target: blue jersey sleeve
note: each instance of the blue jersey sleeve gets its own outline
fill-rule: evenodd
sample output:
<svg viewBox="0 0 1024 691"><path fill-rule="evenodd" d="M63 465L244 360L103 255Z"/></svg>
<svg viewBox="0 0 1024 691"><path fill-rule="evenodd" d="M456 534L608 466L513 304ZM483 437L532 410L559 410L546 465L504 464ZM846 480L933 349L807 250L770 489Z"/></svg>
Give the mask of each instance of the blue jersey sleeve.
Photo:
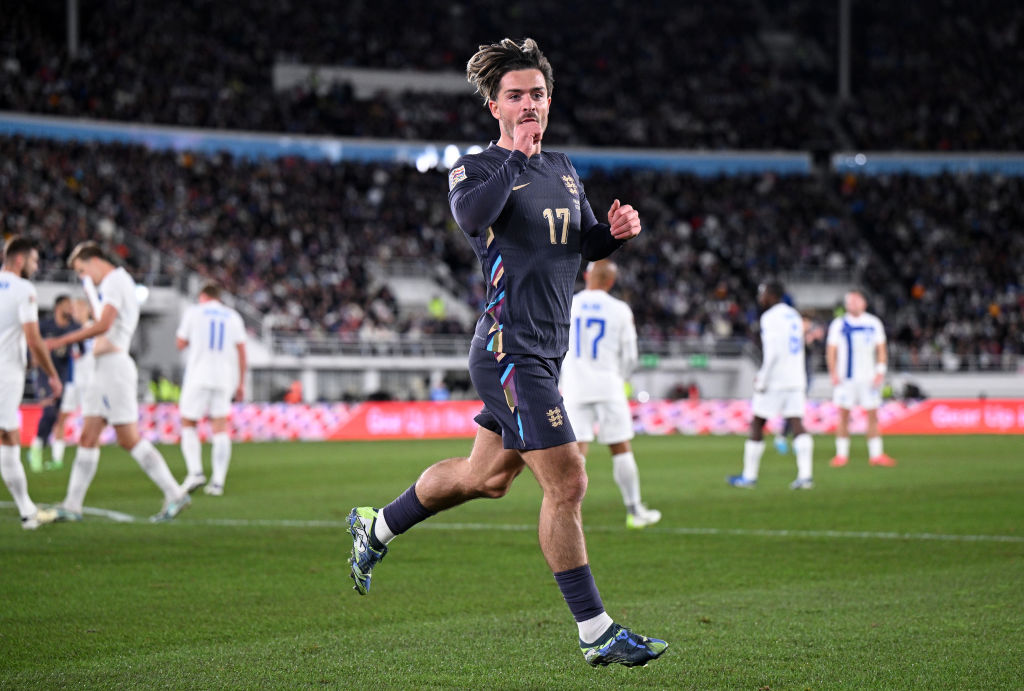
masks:
<svg viewBox="0 0 1024 691"><path fill-rule="evenodd" d="M609 224L598 222L584 191L582 182L580 182L580 201L581 253L583 261L595 261L606 258L623 245L627 240L619 240L612 237Z"/></svg>
<svg viewBox="0 0 1024 691"><path fill-rule="evenodd" d="M449 174L449 203L456 222L470 236L477 237L495 222L507 203L514 182L525 169L529 158L520 151L513 151L497 169L490 170L471 159L461 158Z"/></svg>

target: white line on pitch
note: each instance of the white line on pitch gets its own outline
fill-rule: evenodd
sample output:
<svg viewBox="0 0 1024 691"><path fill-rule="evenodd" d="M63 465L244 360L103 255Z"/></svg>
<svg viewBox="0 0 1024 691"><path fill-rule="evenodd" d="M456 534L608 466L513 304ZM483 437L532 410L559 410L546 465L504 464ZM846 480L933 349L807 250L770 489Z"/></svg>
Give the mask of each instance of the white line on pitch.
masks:
<svg viewBox="0 0 1024 691"><path fill-rule="evenodd" d="M825 530L809 530L678 527L661 526L644 529L649 533L677 535L802 538L815 539L819 538L969 542L1024 543L1024 536L1000 535L979 535ZM183 517L176 522L181 524L238 527L325 528L347 529L348 525L345 520L253 519L201 519L193 520ZM417 530L536 532L537 525L520 524L460 523L428 522L417 526ZM91 507L85 507L82 513L124 523L142 523L145 519L115 511ZM623 528L615 526L591 526L586 528L586 532L620 532ZM11 502L0 502L0 508L15 508L15 504Z"/></svg>

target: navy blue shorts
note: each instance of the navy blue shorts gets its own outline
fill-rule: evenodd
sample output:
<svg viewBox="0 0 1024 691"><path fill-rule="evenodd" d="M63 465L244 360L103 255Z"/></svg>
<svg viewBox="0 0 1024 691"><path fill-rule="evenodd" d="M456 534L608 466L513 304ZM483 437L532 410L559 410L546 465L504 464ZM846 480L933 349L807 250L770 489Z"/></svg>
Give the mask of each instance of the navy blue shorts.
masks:
<svg viewBox="0 0 1024 691"><path fill-rule="evenodd" d="M502 436L503 448L523 451L549 448L575 442L576 438L568 419L558 387L561 360L528 355L497 353L474 347L470 349L469 371L474 386L485 407L475 418L477 424Z"/></svg>

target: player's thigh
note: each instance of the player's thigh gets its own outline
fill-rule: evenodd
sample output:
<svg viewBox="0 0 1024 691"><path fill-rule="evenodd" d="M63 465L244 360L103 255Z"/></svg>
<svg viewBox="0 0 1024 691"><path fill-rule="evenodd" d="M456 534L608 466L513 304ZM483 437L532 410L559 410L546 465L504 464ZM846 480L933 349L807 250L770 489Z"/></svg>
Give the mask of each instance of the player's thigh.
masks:
<svg viewBox="0 0 1024 691"><path fill-rule="evenodd" d="M479 426L468 461L469 474L473 483L482 486L508 486L524 469L524 462L520 452L503 448L502 435L484 427Z"/></svg>
<svg viewBox="0 0 1024 691"><path fill-rule="evenodd" d="M18 377L12 377L0 378L0 430L12 431L20 429L21 423L20 405L24 392L25 379L23 375Z"/></svg>
<svg viewBox="0 0 1024 691"><path fill-rule="evenodd" d="M92 448L97 446L99 442L100 436L106 426L106 421L102 416L86 415L83 418L82 427L79 438L79 445L86 448Z"/></svg>
<svg viewBox="0 0 1024 691"><path fill-rule="evenodd" d="M575 442L576 438L563 406L562 398L557 386L559 364L557 360L528 355L510 354L498 354L477 348L470 348L469 370L475 389L486 407L476 419L479 425L501 433L504 448L522 451L549 448Z"/></svg>
<svg viewBox="0 0 1024 691"><path fill-rule="evenodd" d="M113 424L118 444L123 448L130 451L141 441L141 437L138 431L138 426L137 422Z"/></svg>
<svg viewBox="0 0 1024 691"><path fill-rule="evenodd" d="M588 402L587 403L565 400L564 407L577 440L583 442L590 442L594 440L594 427L598 419L597 404Z"/></svg>
<svg viewBox="0 0 1024 691"><path fill-rule="evenodd" d="M603 444L610 445L628 441L634 438L633 421L628 402L624 396L601 402L596 404L598 420L598 441Z"/></svg>
<svg viewBox="0 0 1024 691"><path fill-rule="evenodd" d="M559 446L522 452L524 462L531 470L544 492L545 496L564 500L580 502L585 494L587 485L587 478L585 470L585 461L576 443L567 443Z"/></svg>
<svg viewBox="0 0 1024 691"><path fill-rule="evenodd" d="M782 411L784 400L782 392L770 390L769 391L755 392L751 402L751 411L754 417L760 418L764 420L769 420L780 415Z"/></svg>

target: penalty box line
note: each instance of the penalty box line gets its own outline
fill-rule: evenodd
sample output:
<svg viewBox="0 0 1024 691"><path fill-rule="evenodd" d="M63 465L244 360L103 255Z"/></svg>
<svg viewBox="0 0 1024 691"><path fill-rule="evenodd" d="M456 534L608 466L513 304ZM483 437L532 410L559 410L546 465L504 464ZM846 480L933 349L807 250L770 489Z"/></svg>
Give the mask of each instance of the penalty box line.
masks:
<svg viewBox="0 0 1024 691"><path fill-rule="evenodd" d="M1024 536L1002 535L976 535L929 533L824 530L680 527L661 526L644 528L645 532L666 535L828 539L892 540L917 541L1006 543L1024 543ZM231 527L324 528L348 529L347 521L341 520L259 519L191 519L183 517L173 521L180 524ZM417 526L417 530L484 532L484 531L535 532L538 526L523 524L502 524L459 522L426 522ZM84 507L83 514L103 518L120 523L148 523L148 519L116 511L94 507ZM588 526L585 532L620 532L625 528L609 526ZM0 501L0 508L17 508L13 502Z"/></svg>

